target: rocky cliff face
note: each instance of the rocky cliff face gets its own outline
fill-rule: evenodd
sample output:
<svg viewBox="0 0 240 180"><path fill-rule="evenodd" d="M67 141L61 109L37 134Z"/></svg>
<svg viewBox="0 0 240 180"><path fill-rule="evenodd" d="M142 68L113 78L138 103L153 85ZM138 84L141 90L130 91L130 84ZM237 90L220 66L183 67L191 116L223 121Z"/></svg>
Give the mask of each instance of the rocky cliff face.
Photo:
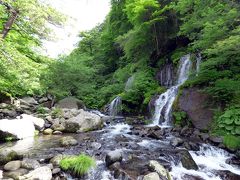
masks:
<svg viewBox="0 0 240 180"><path fill-rule="evenodd" d="M204 129L208 129L212 121L214 113L213 110L214 107L211 102L211 98L207 95L199 91L199 89L195 88L191 88L189 89L184 89L181 96L179 98L178 104L179 108L181 111L185 111L190 119L191 119L193 125L197 128L202 130Z"/></svg>

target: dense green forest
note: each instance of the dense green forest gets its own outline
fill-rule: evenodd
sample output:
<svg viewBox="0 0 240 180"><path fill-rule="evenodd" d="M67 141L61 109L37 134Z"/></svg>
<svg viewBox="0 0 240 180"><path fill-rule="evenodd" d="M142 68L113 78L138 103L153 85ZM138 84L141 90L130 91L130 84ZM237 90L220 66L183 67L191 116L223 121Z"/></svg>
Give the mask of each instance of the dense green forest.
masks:
<svg viewBox="0 0 240 180"><path fill-rule="evenodd" d="M124 113L137 114L145 113L149 102L154 95L164 92L165 88L160 86L155 77L158 70L165 64L167 59L172 61L176 69L181 56L189 53L194 54L201 53L203 61L201 65L201 70L197 76L193 70L188 81L184 84L184 88L195 87L210 95L218 106L215 117L218 128L233 135L240 134L240 21L240 5L238 0L227 1L223 0L117 0L111 0L112 8L105 21L93 29L79 34L82 39L70 55L61 57L53 61L41 55L36 49L41 46L41 38L49 38L49 31L46 27L47 22L58 24L64 23L65 18L54 10L41 4L37 0L31 1L27 0L15 1L0 1L0 11L3 15L0 20L1 27L0 31L4 32L4 25L13 14L3 2L9 3L13 9L21 12L6 36L1 38L0 65L0 92L14 96L18 96L51 93L58 99L68 96L75 96L80 99L90 108L101 109L116 96L122 96ZM124 90L126 82L130 76L134 76L133 86L128 90Z"/></svg>

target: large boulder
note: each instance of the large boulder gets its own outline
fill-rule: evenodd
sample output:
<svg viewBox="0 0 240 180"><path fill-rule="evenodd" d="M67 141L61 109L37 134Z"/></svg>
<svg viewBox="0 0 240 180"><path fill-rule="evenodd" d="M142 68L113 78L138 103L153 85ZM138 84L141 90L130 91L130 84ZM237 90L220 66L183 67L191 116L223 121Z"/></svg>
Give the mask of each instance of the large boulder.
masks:
<svg viewBox="0 0 240 180"><path fill-rule="evenodd" d="M38 102L32 97L22 97L24 98L20 99L20 102L21 104L29 106L30 105L31 106L38 105Z"/></svg>
<svg viewBox="0 0 240 180"><path fill-rule="evenodd" d="M66 123L65 132L67 128L67 127L70 123L75 124L79 124L79 130L80 132L84 132L94 130L100 129L102 127L103 123L103 122L100 116L97 115L83 110L82 108L80 111L79 109L79 113L76 117L72 118L65 122Z"/></svg>
<svg viewBox="0 0 240 180"><path fill-rule="evenodd" d="M4 165L4 170L7 171L13 171L19 169L21 166L21 161L17 160L18 161L11 161Z"/></svg>
<svg viewBox="0 0 240 180"><path fill-rule="evenodd" d="M214 110L213 112L214 107L211 102L211 98L207 95L195 88L191 88L189 89L184 89L180 97L179 96L179 101L178 103L180 110L185 111L190 119L191 119L192 123L194 126L195 127L202 130L209 128L210 123L211 124L214 114Z"/></svg>
<svg viewBox="0 0 240 180"><path fill-rule="evenodd" d="M44 167L40 167L36 169L25 175L19 177L19 180L36 180L34 179L41 180L51 180L52 178L52 173L50 168L46 166L42 166Z"/></svg>
<svg viewBox="0 0 240 180"><path fill-rule="evenodd" d="M11 137L14 139L21 139L29 137L33 137L35 132L35 128L33 122L25 119L17 119L11 120L4 119L0 120L0 139L4 140L5 139Z"/></svg>
<svg viewBox="0 0 240 180"><path fill-rule="evenodd" d="M196 163L193 159L190 153L186 150L181 150L179 154L180 156L180 160L181 162L183 167L189 170L192 169L194 170L198 170L198 167Z"/></svg>
<svg viewBox="0 0 240 180"><path fill-rule="evenodd" d="M28 120L33 122L36 129L41 130L43 128L44 128L45 121L43 119L32 116L33 115L22 114L21 116L17 117L17 119L21 119Z"/></svg>
<svg viewBox="0 0 240 180"><path fill-rule="evenodd" d="M74 97L68 97L66 98L65 98L59 101L56 105L56 107L64 109L86 109L86 108L83 102L80 100Z"/></svg>

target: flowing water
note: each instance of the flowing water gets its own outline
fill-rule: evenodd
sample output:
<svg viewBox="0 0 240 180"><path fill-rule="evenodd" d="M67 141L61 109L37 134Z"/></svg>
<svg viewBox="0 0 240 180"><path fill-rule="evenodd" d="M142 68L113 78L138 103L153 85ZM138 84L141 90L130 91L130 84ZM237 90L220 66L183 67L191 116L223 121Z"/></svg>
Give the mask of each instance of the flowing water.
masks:
<svg viewBox="0 0 240 180"><path fill-rule="evenodd" d="M113 100L110 104L109 107L109 114L110 116L114 116L121 115L121 110L122 102L121 97L118 96L114 99Z"/></svg>
<svg viewBox="0 0 240 180"><path fill-rule="evenodd" d="M132 88L135 77L134 75L130 77L129 77L125 85L125 91L128 91Z"/></svg>
<svg viewBox="0 0 240 180"><path fill-rule="evenodd" d="M202 61L201 53L198 53L196 59L196 74L197 76L200 70L200 66Z"/></svg>
<svg viewBox="0 0 240 180"><path fill-rule="evenodd" d="M188 77L192 64L190 60L190 54L184 56L180 59L180 63L178 71L178 78L176 84L168 89L167 91L159 96L155 103L155 111L153 117L153 123L154 125L169 126L171 125L171 112L173 103L176 97L178 92L178 88L188 79Z"/></svg>

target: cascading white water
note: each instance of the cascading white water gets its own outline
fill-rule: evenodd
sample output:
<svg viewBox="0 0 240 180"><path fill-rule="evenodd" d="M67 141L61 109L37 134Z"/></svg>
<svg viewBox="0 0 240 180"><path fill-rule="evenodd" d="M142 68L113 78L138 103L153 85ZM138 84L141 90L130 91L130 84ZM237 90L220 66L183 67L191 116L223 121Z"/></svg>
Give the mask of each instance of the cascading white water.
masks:
<svg viewBox="0 0 240 180"><path fill-rule="evenodd" d="M121 112L121 108L122 102L121 97L117 96L110 104L109 109L109 115L112 116L116 116L120 114Z"/></svg>
<svg viewBox="0 0 240 180"><path fill-rule="evenodd" d="M198 53L196 59L196 74L197 76L200 70L200 65L202 61L202 58L200 53Z"/></svg>
<svg viewBox="0 0 240 180"><path fill-rule="evenodd" d="M134 80L135 76L134 75L130 77L129 77L126 83L125 87L125 91L129 91L132 87Z"/></svg>
<svg viewBox="0 0 240 180"><path fill-rule="evenodd" d="M163 126L168 126L172 123L170 122L171 118L171 112L173 103L177 95L179 86L181 86L188 78L189 72L191 68L192 64L190 60L190 54L184 56L180 59L180 63L178 71L178 78L176 84L168 89L165 93L161 94L155 103L155 110L153 118L153 124L156 125L161 124Z"/></svg>

